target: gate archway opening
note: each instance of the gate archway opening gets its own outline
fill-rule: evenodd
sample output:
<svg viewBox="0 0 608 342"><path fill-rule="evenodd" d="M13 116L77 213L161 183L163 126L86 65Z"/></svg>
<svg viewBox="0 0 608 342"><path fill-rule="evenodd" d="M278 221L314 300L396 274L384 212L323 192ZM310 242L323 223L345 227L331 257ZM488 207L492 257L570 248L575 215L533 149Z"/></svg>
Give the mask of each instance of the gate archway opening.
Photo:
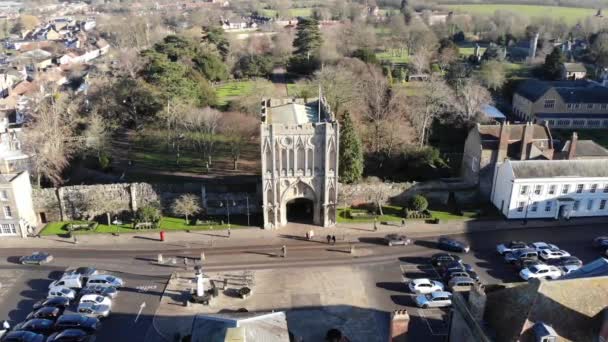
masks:
<svg viewBox="0 0 608 342"><path fill-rule="evenodd" d="M289 201L286 205L286 211L287 221L290 222L308 224L314 224L314 204L312 200L307 198L297 198Z"/></svg>

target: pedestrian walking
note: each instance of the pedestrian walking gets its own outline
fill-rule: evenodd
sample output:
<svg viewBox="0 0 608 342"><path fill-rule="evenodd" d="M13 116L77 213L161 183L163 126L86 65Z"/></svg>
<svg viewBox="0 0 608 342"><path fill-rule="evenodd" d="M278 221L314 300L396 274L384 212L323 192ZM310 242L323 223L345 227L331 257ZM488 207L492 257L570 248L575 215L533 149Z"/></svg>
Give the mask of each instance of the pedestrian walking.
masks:
<svg viewBox="0 0 608 342"><path fill-rule="evenodd" d="M401 226L404 227L405 225L405 220L403 217L401 221Z"/></svg>
<svg viewBox="0 0 608 342"><path fill-rule="evenodd" d="M314 237L314 230L311 230L309 234L311 241Z"/></svg>
<svg viewBox="0 0 608 342"><path fill-rule="evenodd" d="M231 229L229 226L227 232L228 238L230 238L231 234Z"/></svg>
<svg viewBox="0 0 608 342"><path fill-rule="evenodd" d="M286 247L284 244L282 247L282 257L285 258L286 258Z"/></svg>
<svg viewBox="0 0 608 342"><path fill-rule="evenodd" d="M329 235L326 236L327 242L329 245L331 241L331 236Z"/></svg>
<svg viewBox="0 0 608 342"><path fill-rule="evenodd" d="M306 235L306 240L310 240L310 234L307 230Z"/></svg>
<svg viewBox="0 0 608 342"><path fill-rule="evenodd" d="M376 231L378 230L377 226L377 222L375 221L374 220L373 230Z"/></svg>
<svg viewBox="0 0 608 342"><path fill-rule="evenodd" d="M335 245L336 241L336 238L334 234L331 239L332 239L332 245Z"/></svg>

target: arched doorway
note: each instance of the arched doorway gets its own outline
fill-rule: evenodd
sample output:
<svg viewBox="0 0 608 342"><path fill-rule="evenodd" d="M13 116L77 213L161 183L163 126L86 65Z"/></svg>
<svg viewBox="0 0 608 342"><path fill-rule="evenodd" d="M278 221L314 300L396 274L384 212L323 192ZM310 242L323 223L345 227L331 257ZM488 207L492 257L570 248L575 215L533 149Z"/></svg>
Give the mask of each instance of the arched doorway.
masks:
<svg viewBox="0 0 608 342"><path fill-rule="evenodd" d="M297 198L291 200L287 202L286 207L286 211L287 221L291 222L309 224L313 224L314 214L314 204L312 200L307 198Z"/></svg>

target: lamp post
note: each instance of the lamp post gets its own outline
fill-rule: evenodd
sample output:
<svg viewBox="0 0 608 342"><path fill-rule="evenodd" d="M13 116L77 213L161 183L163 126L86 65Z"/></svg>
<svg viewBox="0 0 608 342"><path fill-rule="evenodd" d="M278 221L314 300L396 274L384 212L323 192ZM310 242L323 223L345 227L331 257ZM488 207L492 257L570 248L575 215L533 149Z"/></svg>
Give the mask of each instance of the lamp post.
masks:
<svg viewBox="0 0 608 342"><path fill-rule="evenodd" d="M531 194L528 194L527 199L525 210L524 220L523 221L523 225L526 225L527 223L528 214L530 202Z"/></svg>
<svg viewBox="0 0 608 342"><path fill-rule="evenodd" d="M230 221L230 212L229 210L230 204L228 199L226 199L226 204L227 216L227 220L228 228L232 227L231 226ZM232 202L232 206L236 206L236 204L233 200ZM221 200L220 202L220 207L224 206L223 205L223 203Z"/></svg>
<svg viewBox="0 0 608 342"><path fill-rule="evenodd" d="M248 196L246 196L246 202L247 218L247 225L249 228L250 224L250 220L249 203Z"/></svg>

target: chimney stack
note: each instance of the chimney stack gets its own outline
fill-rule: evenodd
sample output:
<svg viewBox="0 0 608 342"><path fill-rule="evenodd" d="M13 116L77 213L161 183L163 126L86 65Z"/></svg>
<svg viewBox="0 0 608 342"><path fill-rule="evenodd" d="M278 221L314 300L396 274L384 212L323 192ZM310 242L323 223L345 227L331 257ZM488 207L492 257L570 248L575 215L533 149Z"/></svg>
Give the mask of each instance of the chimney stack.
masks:
<svg viewBox="0 0 608 342"><path fill-rule="evenodd" d="M575 159L576 155L576 149L578 140L578 136L576 132L573 132L572 135L568 151L567 159L570 160Z"/></svg>
<svg viewBox="0 0 608 342"><path fill-rule="evenodd" d="M407 335L409 324L410 317L407 310L396 310L391 313L390 332L389 342L403 342L407 341Z"/></svg>
<svg viewBox="0 0 608 342"><path fill-rule="evenodd" d="M509 137L510 134L509 129L509 124L510 123L506 122L501 124L500 130L498 150L497 160L498 162L502 162L508 156L507 151L508 153Z"/></svg>
<svg viewBox="0 0 608 342"><path fill-rule="evenodd" d="M521 143L521 149L520 160L527 160L528 158L529 153L530 149L530 145L533 139L534 135L534 124L530 122L527 122L524 127L523 130L523 135Z"/></svg>

